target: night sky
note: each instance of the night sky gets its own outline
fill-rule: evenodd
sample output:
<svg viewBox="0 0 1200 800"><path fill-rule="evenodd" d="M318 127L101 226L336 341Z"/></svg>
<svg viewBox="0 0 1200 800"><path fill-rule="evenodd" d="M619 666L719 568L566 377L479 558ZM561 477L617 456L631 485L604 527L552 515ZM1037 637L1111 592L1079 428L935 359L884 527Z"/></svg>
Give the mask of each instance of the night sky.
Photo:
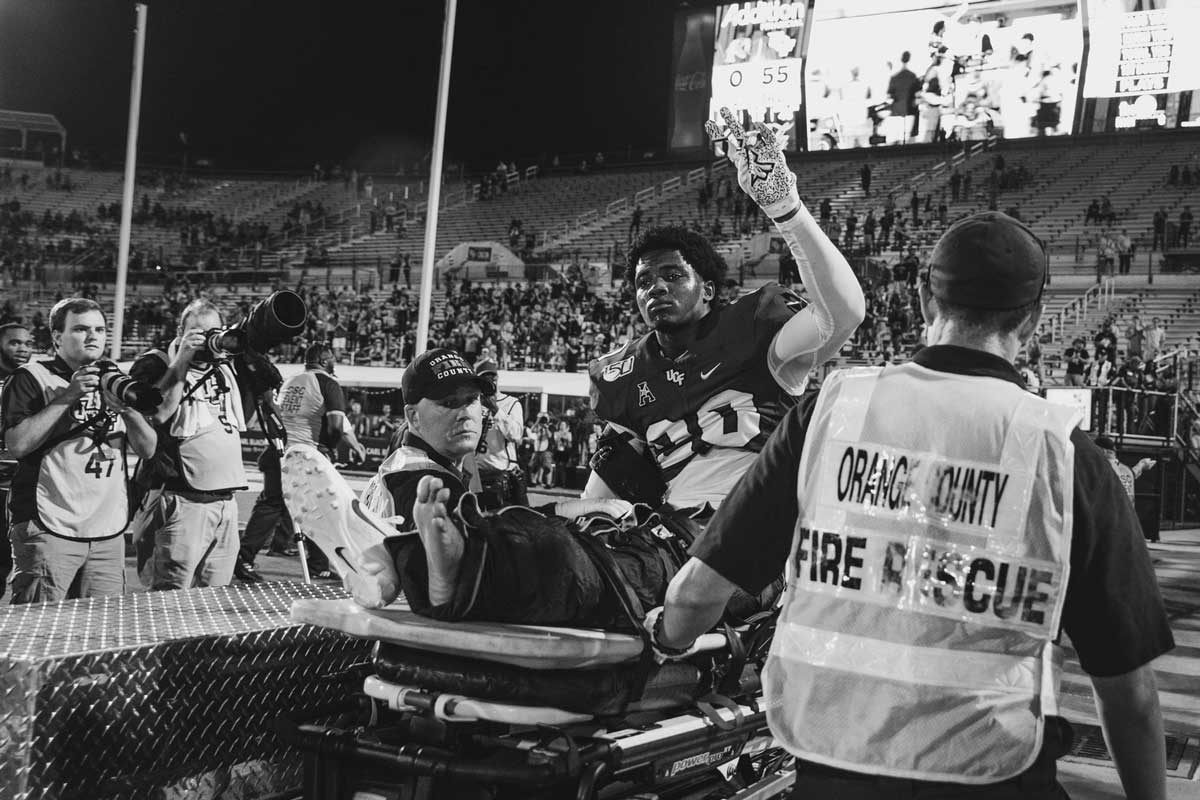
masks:
<svg viewBox="0 0 1200 800"><path fill-rule="evenodd" d="M179 158L179 132L186 132L193 158L208 157L225 167L308 167L315 160L353 162L398 153L409 159L428 151L432 137L444 3L430 0L150 0L139 152L143 161ZM662 147L666 133L670 78L672 0L459 0L447 136L448 157L484 162L499 158L526 160L538 154ZM114 0L0 0L0 108L53 113L67 127L71 149L78 146L120 161L123 153L133 49L134 3Z"/></svg>

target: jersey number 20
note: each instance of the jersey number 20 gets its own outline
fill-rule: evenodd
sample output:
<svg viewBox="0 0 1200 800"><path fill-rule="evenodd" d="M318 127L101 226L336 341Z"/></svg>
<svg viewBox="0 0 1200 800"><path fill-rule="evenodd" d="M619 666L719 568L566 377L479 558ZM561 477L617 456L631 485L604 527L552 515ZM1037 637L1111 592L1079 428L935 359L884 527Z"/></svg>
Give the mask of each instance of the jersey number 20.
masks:
<svg viewBox="0 0 1200 800"><path fill-rule="evenodd" d="M751 394L731 389L727 389L710 398L693 414L686 415L683 420L664 420L651 424L646 430L646 438L659 457L660 468L666 469L690 457L691 453L703 453L715 446L733 448L744 447L761 433L761 418Z"/></svg>

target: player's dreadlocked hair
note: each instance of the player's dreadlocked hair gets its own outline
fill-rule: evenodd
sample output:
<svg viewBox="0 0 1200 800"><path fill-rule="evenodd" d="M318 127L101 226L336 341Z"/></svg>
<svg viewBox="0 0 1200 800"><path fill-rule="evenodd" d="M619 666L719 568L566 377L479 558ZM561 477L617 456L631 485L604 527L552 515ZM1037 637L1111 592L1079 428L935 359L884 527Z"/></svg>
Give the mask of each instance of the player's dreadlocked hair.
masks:
<svg viewBox="0 0 1200 800"><path fill-rule="evenodd" d="M663 226L649 229L636 240L628 252L625 280L632 285L638 262L648 253L664 250L675 250L691 265L704 281L712 281L718 289L722 286L728 266L724 259L703 235L679 226Z"/></svg>

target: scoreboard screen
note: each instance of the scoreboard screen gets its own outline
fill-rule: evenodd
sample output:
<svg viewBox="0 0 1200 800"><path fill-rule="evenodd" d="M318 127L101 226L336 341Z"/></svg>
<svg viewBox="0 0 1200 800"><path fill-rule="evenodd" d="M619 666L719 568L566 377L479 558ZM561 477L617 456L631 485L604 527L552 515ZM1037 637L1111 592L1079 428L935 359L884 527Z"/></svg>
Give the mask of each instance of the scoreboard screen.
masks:
<svg viewBox="0 0 1200 800"><path fill-rule="evenodd" d="M806 0L772 0L768 2L734 3L717 7L715 46L712 71L709 117L719 121L720 107L728 107L743 123L764 122L771 126L785 150L795 150L807 132L796 130L796 120L803 120L804 80L802 53L807 5Z"/></svg>
<svg viewBox="0 0 1200 800"><path fill-rule="evenodd" d="M1156 10L1127 12L1099 9L1089 17L1090 49L1084 92L1085 97L1111 97L1165 93L1200 88L1200 48L1196 47L1195 39L1200 29L1200 2L1175 3Z"/></svg>

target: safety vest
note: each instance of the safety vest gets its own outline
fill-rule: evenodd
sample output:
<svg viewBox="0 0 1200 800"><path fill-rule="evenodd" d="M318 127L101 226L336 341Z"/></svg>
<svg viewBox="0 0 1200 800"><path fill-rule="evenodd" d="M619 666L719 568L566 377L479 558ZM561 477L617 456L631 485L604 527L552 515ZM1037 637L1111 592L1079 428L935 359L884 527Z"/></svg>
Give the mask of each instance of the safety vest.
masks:
<svg viewBox="0 0 1200 800"><path fill-rule="evenodd" d="M787 588L763 683L771 729L787 750L805 759L845 770L910 779L980 784L997 782L1021 773L1035 761L1042 744L1044 715L1055 713L1061 653L1055 644L1068 583L1073 494L1073 449L1069 438L1079 419L1076 411L1041 399L1004 380L937 372L911 363L902 366L838 371L827 378L814 408L799 465L799 514L787 570Z"/></svg>
<svg viewBox="0 0 1200 800"><path fill-rule="evenodd" d="M377 472L369 481L361 496L361 504L392 524L399 526L408 520L403 515L397 516L392 495L386 484L386 479L389 475L403 472L438 471L447 474L456 481L461 481L460 477L432 459L422 450L411 446L405 445L395 451L382 463Z"/></svg>
<svg viewBox="0 0 1200 800"><path fill-rule="evenodd" d="M215 373L203 378L202 384L194 391L190 391L207 371L209 367L193 366L189 368L183 388L184 398L169 422L168 433L178 450L178 466L182 480L192 489L216 492L247 488L247 480L242 458L241 431L246 428L242 416L240 392L234 371L228 363L222 362L216 366ZM168 353L154 349L154 355L169 363Z"/></svg>
<svg viewBox="0 0 1200 800"><path fill-rule="evenodd" d="M43 454L39 466L35 494L37 519L40 525L52 533L65 538L95 540L111 538L122 533L129 523L130 513L127 483L124 420L103 408L100 391L91 391L77 401L61 424L67 427L52 434L51 442L56 437L100 415L92 425L67 439L54 444ZM70 378L54 374L41 362L32 361L23 366L39 383L46 406L68 389Z"/></svg>

